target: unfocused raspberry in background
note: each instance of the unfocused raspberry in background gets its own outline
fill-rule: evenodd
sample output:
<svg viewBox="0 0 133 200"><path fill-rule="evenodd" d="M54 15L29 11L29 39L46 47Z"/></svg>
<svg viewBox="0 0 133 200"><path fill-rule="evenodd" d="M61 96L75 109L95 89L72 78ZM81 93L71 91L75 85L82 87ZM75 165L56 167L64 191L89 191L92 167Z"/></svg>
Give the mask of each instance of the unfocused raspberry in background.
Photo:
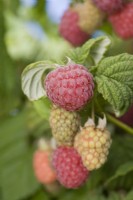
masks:
<svg viewBox="0 0 133 200"><path fill-rule="evenodd" d="M133 2L125 4L123 9L120 11L114 14L109 17L109 21L110 21L114 30L118 36L124 39L128 39L133 38Z"/></svg>
<svg viewBox="0 0 133 200"><path fill-rule="evenodd" d="M79 17L78 13L73 10L69 8L64 14L61 20L59 27L59 31L60 35L68 41L74 46L80 46L87 41L90 37L90 35L82 30L79 25L78 22L79 24Z"/></svg>

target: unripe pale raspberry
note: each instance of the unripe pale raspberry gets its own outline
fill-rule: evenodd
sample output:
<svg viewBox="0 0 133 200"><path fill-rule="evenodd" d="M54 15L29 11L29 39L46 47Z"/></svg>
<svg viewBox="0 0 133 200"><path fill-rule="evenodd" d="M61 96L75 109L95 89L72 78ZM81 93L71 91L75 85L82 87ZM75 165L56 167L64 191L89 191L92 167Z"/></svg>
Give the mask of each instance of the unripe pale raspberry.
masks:
<svg viewBox="0 0 133 200"><path fill-rule="evenodd" d="M68 188L76 188L80 186L87 180L89 173L87 169L83 166L82 160L80 156L74 148L70 147L60 147L56 149L53 155L53 165L55 168L57 174L57 178L61 184Z"/></svg>
<svg viewBox="0 0 133 200"><path fill-rule="evenodd" d="M109 147L110 149L111 141L110 134L108 130L106 129L102 130L93 126L86 126L86 127L82 129L80 133L76 135L74 145L75 148L78 152L82 158L83 163L84 165L89 171L100 168L105 162L107 158Z"/></svg>
<svg viewBox="0 0 133 200"><path fill-rule="evenodd" d="M128 39L133 38L133 2L131 3L129 3L125 4L124 8L120 11L112 15L110 15L109 20L111 23L113 27L113 28L118 36L124 39Z"/></svg>
<svg viewBox="0 0 133 200"><path fill-rule="evenodd" d="M100 9L108 14L112 14L122 9L123 5L123 0L101 0L103 1L99 0L93 0L93 1L99 9Z"/></svg>
<svg viewBox="0 0 133 200"><path fill-rule="evenodd" d="M54 104L59 106L65 109L65 110L72 111L80 109L92 98L93 94L94 86L93 77L84 66L77 64L71 64L64 67L59 67L48 74L45 80L45 87L47 95L49 98Z"/></svg>
<svg viewBox="0 0 133 200"><path fill-rule="evenodd" d="M78 113L77 112L73 112L67 111L60 107L58 107L54 105L50 115L50 124L52 129L52 133L54 137L56 140L57 144L63 146L61 145L72 146L73 144L74 138L79 129L80 125L80 117Z"/></svg>
<svg viewBox="0 0 133 200"><path fill-rule="evenodd" d="M74 46L80 46L86 42L90 37L90 35L89 35L80 28L78 24L79 18L78 12L77 14L72 8L69 8L64 14L61 20L59 27L59 31L60 35L68 41Z"/></svg>
<svg viewBox="0 0 133 200"><path fill-rule="evenodd" d="M52 156L50 151L46 150L48 151L40 150L36 150L35 154L34 152L33 162L34 172L37 179L40 183L47 184L53 183L56 179L56 175L52 166L51 160L51 156Z"/></svg>
<svg viewBox="0 0 133 200"><path fill-rule="evenodd" d="M74 8L73 9L74 11L78 13L79 17L79 21L78 24L81 29L89 34L92 34L96 29L100 27L104 18L104 14L99 10L91 0L86 0L86 2L82 3L75 4Z"/></svg>

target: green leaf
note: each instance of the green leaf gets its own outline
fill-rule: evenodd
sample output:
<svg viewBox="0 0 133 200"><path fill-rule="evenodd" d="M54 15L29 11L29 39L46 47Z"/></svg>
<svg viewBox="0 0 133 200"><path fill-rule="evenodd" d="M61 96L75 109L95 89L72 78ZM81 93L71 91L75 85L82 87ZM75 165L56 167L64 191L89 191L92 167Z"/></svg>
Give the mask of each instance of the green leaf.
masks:
<svg viewBox="0 0 133 200"><path fill-rule="evenodd" d="M131 190L127 195L125 199L126 200L133 200L133 190Z"/></svg>
<svg viewBox="0 0 133 200"><path fill-rule="evenodd" d="M48 61L41 61L34 63L27 66L23 72L22 75L22 89L25 95L32 101L40 99L41 97L45 97L46 95L45 88L44 90L43 84L43 80L45 74L46 76L46 72L51 69L54 69L56 65L55 65Z"/></svg>
<svg viewBox="0 0 133 200"><path fill-rule="evenodd" d="M111 43L110 39L109 38L104 36L104 37L97 38L95 44L96 45L93 45L90 49L90 55L93 59L95 64L98 64L103 57L106 52L108 49Z"/></svg>
<svg viewBox="0 0 133 200"><path fill-rule="evenodd" d="M50 135L51 131L48 118L46 119L48 112L49 114L48 110L46 110L46 114L44 110L40 111L40 107L39 106L39 110L34 107L34 102L40 101L42 99L35 101L34 100L32 104L32 102L28 102L27 118L25 119L27 119L28 133L37 139L38 138L43 137L45 133L45 136ZM48 102L47 98L44 98L44 102L46 103L47 106L47 100ZM45 115L42 115L44 111ZM44 109L44 106L43 107Z"/></svg>
<svg viewBox="0 0 133 200"><path fill-rule="evenodd" d="M91 39L86 42L83 46L70 51L68 57L72 58L71 59L77 63L81 64L85 64L87 62L85 61L92 62L94 64L96 64L101 60L108 49L109 46L111 42L109 38L107 36L103 36L95 39Z"/></svg>
<svg viewBox="0 0 133 200"><path fill-rule="evenodd" d="M115 190L120 188L124 189L129 190L133 184L133 171L130 171L126 174L122 176L118 176L117 178L113 180L108 184L106 184L110 178L114 176L119 168L127 163L129 163L129 161L133 161L133 153L132 155L133 149L133 137L124 133L120 132L118 135L118 131L117 129L116 134L111 135L113 136L112 141L113 141L109 152L108 159L106 163L101 169L104 172L103 177L103 182L108 189Z"/></svg>
<svg viewBox="0 0 133 200"><path fill-rule="evenodd" d="M40 116L46 120L50 119L49 118L51 108L51 104L49 100L46 98L42 98L36 101L33 101L33 104L36 110Z"/></svg>
<svg viewBox="0 0 133 200"><path fill-rule="evenodd" d="M133 100L133 56L125 53L120 55L116 56L109 57L102 60L97 66L97 70L95 79L97 84L98 92L102 94L105 100L107 100L112 106L117 116L120 116L124 114L128 109L131 105Z"/></svg>
<svg viewBox="0 0 133 200"><path fill-rule="evenodd" d="M27 151L27 152L23 154L24 155L20 157L16 160L12 161L12 165L11 163L9 167L8 166L4 166L6 167L2 169L1 178L3 194L3 200L9 200L11 196L11 199L14 200L21 199L23 198L30 194L31 194L37 189L39 185L35 179L32 167L32 153L31 151Z"/></svg>
<svg viewBox="0 0 133 200"><path fill-rule="evenodd" d="M48 194L44 191L43 190L39 190L34 196L29 199L29 198L26 200L49 200L50 199Z"/></svg>
<svg viewBox="0 0 133 200"><path fill-rule="evenodd" d="M108 178L107 184L108 184L112 181L118 178L119 177L124 176L128 173L132 171L133 171L133 161L129 162L128 162L124 164L119 167L114 175L109 179Z"/></svg>
<svg viewBox="0 0 133 200"><path fill-rule="evenodd" d="M23 198L34 193L38 189L39 185L34 176L33 169L32 165L33 151L32 147L29 145L30 139L28 136L26 124L27 122L27 117L26 119L27 112L21 112L21 113L12 118L10 117L6 119L2 122L0 124L0 158L1 156L0 163L0 185L2 192L2 200L7 200L11 199L14 200L18 200Z"/></svg>
<svg viewBox="0 0 133 200"><path fill-rule="evenodd" d="M119 194L115 192L111 192L109 195L108 200L122 200L122 199ZM123 200L124 200L124 199L123 198Z"/></svg>
<svg viewBox="0 0 133 200"><path fill-rule="evenodd" d="M76 190L72 190L68 192L68 191L67 189L65 193L63 193L63 194L59 199L59 200L63 199L64 200L82 200L80 199L85 200L106 200L106 199L102 194L102 192L97 189L98 190L95 190L89 191L87 187L85 187L85 184L84 186L80 188L75 191Z"/></svg>
<svg viewBox="0 0 133 200"><path fill-rule="evenodd" d="M0 22L1 26L0 31L0 54L0 59L1 63L0 68L0 116L7 114L15 107L19 105L20 101L19 102L20 89L20 85L18 81L19 73L18 75L19 69L18 71L17 66L10 57L7 51L7 46L9 46L5 44L5 36L7 28L6 27L6 22L4 14L5 14L4 9L5 11L5 4L6 6L8 5L4 3L6 2L1 1L0 4ZM13 6L14 2L10 4L10 9L12 9L12 4Z"/></svg>

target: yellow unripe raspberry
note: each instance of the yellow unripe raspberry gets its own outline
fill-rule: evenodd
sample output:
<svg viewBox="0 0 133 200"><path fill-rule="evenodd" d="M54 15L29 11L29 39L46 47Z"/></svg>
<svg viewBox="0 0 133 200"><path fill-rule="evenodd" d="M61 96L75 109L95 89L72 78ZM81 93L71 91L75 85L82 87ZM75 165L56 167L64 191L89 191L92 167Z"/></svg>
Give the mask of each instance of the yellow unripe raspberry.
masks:
<svg viewBox="0 0 133 200"><path fill-rule="evenodd" d="M56 141L59 146L61 145L72 146L74 141L74 138L76 134L79 130L80 124L80 118L78 113L77 112L73 112L67 111L60 107L58 107L54 105L51 111L50 118L50 125L52 129L52 134Z"/></svg>
<svg viewBox="0 0 133 200"><path fill-rule="evenodd" d="M105 162L107 159L108 151L110 147L111 143L111 141L110 132L106 129L100 129L100 128L93 125L87 126L86 126L76 135L74 145L75 148L78 152L82 158L83 163L84 165L89 171L100 168Z"/></svg>
<svg viewBox="0 0 133 200"><path fill-rule="evenodd" d="M100 27L104 18L104 16L103 12L99 10L91 0L87 0L83 3L79 3L75 4L75 7L74 5L73 10L77 12L79 15L79 25L81 29L87 33L92 34L96 29Z"/></svg>

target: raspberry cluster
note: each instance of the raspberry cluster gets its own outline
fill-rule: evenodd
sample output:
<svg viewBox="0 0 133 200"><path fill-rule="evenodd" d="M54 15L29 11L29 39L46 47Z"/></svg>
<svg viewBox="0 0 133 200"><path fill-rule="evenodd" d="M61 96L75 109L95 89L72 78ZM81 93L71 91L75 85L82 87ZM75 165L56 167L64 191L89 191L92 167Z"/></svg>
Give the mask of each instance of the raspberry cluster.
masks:
<svg viewBox="0 0 133 200"><path fill-rule="evenodd" d="M91 170L97 169L102 166L106 160L109 148L111 143L110 134L105 128L99 124L97 128L93 122L93 127L89 124L86 128L86 124L82 129L81 127L80 116L78 110L80 110L88 103L92 100L94 91L94 82L92 74L83 65L75 64L70 60L66 66L59 66L48 74L45 79L44 85L48 98L52 101L53 105L51 111L49 120L52 132L53 137L56 143L56 147L53 153L52 158L53 167L54 167L57 179L61 184L68 188L76 188L82 185L87 179Z"/></svg>
<svg viewBox="0 0 133 200"><path fill-rule="evenodd" d="M98 28L101 24L103 20L103 12L99 10L91 0L87 0L87 1L83 3L79 3L75 4L66 10L63 16L62 17L59 27L59 31L60 35L68 41L74 46L80 46L88 40L91 36L92 32Z"/></svg>
<svg viewBox="0 0 133 200"><path fill-rule="evenodd" d="M65 12L63 16L62 17L59 27L59 32L61 36L74 46L80 46L86 42L95 32L98 28L102 26L104 19L106 19L111 23L112 27L118 36L122 38L123 39L128 39L133 38L133 2L129 2L124 0L84 0L84 2L82 3L76 3L70 6Z"/></svg>
<svg viewBox="0 0 133 200"><path fill-rule="evenodd" d="M48 148L40 148L34 153L33 164L36 178L37 177L38 181L44 184L50 184L58 180L61 184L67 188L76 188L82 185L88 178L90 174L90 171L98 169L106 162L111 144L111 137L109 132L106 127L106 118L99 120L97 127L93 119L89 119L87 123L81 128L81 124L79 111L84 108L87 103L91 105L91 101L93 101L94 89L94 79L92 75L84 65L73 63L70 59L66 66L59 66L48 74L45 78L44 82L44 86L47 96L51 101L53 105L50 114L49 122L54 140L54 150L50 143ZM91 35L102 23L106 14L112 26L117 34L124 39L133 38L133 2L127 3L123 0L84 0L84 3L77 3L70 7L63 15L59 28L60 34L74 46L79 46L89 39Z"/></svg>
<svg viewBox="0 0 133 200"><path fill-rule="evenodd" d="M78 132L74 138L74 142L73 146L61 145L57 145L57 147L53 153L53 155L52 162L56 172L57 178L61 184L68 188L76 188L80 186L88 179L90 172L90 171L95 170L99 168L105 163L111 143L111 141L110 132L102 125L104 120L100 120L103 122L97 126L97 128L93 121L93 125L88 123Z"/></svg>

